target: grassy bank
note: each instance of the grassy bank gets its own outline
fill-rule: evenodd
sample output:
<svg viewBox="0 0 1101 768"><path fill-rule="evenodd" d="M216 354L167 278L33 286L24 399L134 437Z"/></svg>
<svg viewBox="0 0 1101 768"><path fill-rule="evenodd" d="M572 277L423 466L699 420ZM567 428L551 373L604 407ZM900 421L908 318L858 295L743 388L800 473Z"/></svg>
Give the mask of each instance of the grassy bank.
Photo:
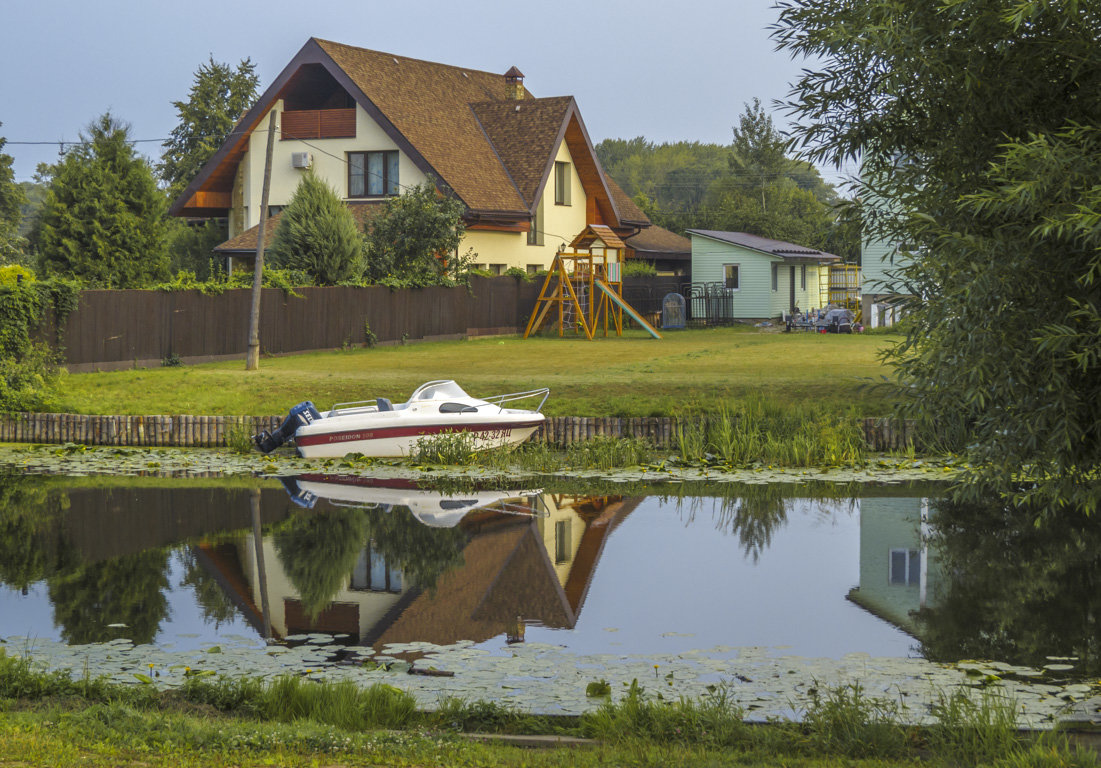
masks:
<svg viewBox="0 0 1101 768"><path fill-rule="evenodd" d="M933 710L935 724L920 729L902 724L893 705L868 698L857 686L822 690L800 723L746 724L743 711L730 703L721 685L703 700L663 700L635 685L615 702L610 699L582 718L544 718L488 702L444 701L437 712L416 712L407 694L384 684L363 690L348 684L326 684L288 677L267 682L194 678L183 688L166 694L145 686L124 686L36 673L19 660L0 655L0 764L109 766L126 765L250 765L497 766L681 765L891 766L921 763L933 766L1099 766L1095 752L1075 752L1059 734L1032 740L1013 729L1012 703L961 694L943 700ZM574 750L534 751L467 741L460 732L547 734L597 739L596 744ZM597 680L590 687L595 698L604 695Z"/></svg>
<svg viewBox="0 0 1101 768"><path fill-rule="evenodd" d="M877 358L894 340L886 335L827 335L767 333L746 327L674 331L658 342L638 332L594 341L572 338L488 338L347 350L262 359L260 371L245 372L243 360L194 366L69 375L64 380L64 410L79 413L128 414L275 414L306 398L325 408L334 403L383 396L402 403L416 386L429 379L452 378L477 396L549 386L552 392L544 410L549 415L598 416L646 416L713 411L762 395L782 407L810 403L827 413L876 416L886 413L892 400L889 390L867 386L890 372Z"/></svg>

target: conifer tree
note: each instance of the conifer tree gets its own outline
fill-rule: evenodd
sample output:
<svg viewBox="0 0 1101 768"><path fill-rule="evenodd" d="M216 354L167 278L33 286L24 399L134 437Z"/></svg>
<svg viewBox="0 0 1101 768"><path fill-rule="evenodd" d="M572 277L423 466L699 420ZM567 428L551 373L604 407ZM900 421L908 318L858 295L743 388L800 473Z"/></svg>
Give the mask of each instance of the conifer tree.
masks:
<svg viewBox="0 0 1101 768"><path fill-rule="evenodd" d="M135 152L129 141L129 127L106 112L88 126L79 143L47 170L50 181L43 209L32 235L41 269L47 273L75 277L93 286L112 288L139 288L167 278L167 259L164 242L165 195L157 188L149 163Z"/></svg>
<svg viewBox="0 0 1101 768"><path fill-rule="evenodd" d="M349 210L332 188L310 170L301 180L290 203L282 212L274 237L274 242L265 255L267 262L274 267L305 271L320 285L330 285L359 279L363 272L363 238Z"/></svg>

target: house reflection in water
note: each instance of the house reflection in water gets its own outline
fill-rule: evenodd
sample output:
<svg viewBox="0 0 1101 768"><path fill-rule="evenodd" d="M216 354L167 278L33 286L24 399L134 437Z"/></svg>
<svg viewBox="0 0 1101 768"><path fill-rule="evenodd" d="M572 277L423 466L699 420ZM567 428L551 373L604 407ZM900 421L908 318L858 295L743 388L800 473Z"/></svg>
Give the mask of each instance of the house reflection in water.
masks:
<svg viewBox="0 0 1101 768"><path fill-rule="evenodd" d="M279 534L264 537L259 553L253 536L242 536L226 544L200 545L200 555L256 630L263 633L263 596L265 592L274 639L312 632L347 635L345 642L374 645L423 641L442 645L464 640L480 642L499 635L522 638L525 623L565 629L575 625L607 536L642 500L615 496L579 497L520 491L469 492L450 495L418 490L413 484L345 477L314 476L298 478L288 489L298 502L314 508L298 514L321 516L315 522L325 526L329 516L355 514L368 516L368 532L363 542L355 542L354 562L341 577L329 604L311 611L300 579L293 578L301 563L288 562L278 546ZM457 557L432 574L433 585L423 584L401 564L452 545ZM372 520L376 529L404 521L419 541L409 547L415 552L395 555L395 544L371 539ZM267 576L261 589L260 570Z"/></svg>
<svg viewBox="0 0 1101 768"><path fill-rule="evenodd" d="M928 518L928 498L865 497L861 499L860 530L860 584L849 592L848 598L870 612L914 636L919 634L914 614L934 601L942 578L935 555L930 558Z"/></svg>

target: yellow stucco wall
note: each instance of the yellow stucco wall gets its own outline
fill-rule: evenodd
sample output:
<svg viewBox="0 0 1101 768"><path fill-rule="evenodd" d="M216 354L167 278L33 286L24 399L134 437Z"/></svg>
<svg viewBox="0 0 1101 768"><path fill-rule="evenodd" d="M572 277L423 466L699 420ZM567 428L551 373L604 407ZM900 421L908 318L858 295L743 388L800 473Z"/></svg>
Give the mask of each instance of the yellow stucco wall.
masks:
<svg viewBox="0 0 1101 768"><path fill-rule="evenodd" d="M511 267L527 269L528 265L537 265L544 269L549 268L557 251L562 246L567 246L572 239L583 230L586 224L586 195L569 150L563 140L555 157L555 162L566 162L570 164L571 185L570 205L555 205L555 175L552 169L543 192L543 245L527 245L527 233L517 233L478 231L467 232L460 250L463 254L471 247L477 252L473 262L489 268L493 265L503 265L504 270Z"/></svg>
<svg viewBox="0 0 1101 768"><path fill-rule="evenodd" d="M555 205L555 175L552 167L543 194L543 245L527 245L527 233L472 231L467 233L460 248L461 255L474 250L474 262L483 266L500 265L502 270L514 267L527 270L531 264L548 269L558 248L567 245L586 225L586 195L568 147L563 140L554 160L570 164L571 188L570 205ZM291 167L291 155L296 152L311 152L314 172L329 183L343 199L347 200L347 172L346 153L354 151L395 150L398 146L361 107L356 106L357 134L355 138L336 139L282 140L277 136L274 144L269 206L283 206L289 203L305 171ZM230 238L258 224L269 116L265 115L249 139L249 147L242 160L232 197L236 204L230 216ZM399 182L404 187L423 183L427 178L403 152L399 154ZM274 107L283 113L283 103L281 99Z"/></svg>
<svg viewBox="0 0 1101 768"><path fill-rule="evenodd" d="M341 198L347 200L347 152L359 151L395 150L399 147L361 107L356 105L356 137L335 139L283 140L277 135L274 145L269 205L280 206L288 204L305 170L292 168L291 155L297 152L308 152L313 156L313 171L330 184ZM265 115L249 139L249 147L242 161L243 175L242 201L245 208L240 222L231 217L231 237L259 223L259 210L262 193L263 176L269 115ZM399 154L399 183L406 188L425 182L426 177L403 152ZM274 107L282 114L283 103L280 99Z"/></svg>

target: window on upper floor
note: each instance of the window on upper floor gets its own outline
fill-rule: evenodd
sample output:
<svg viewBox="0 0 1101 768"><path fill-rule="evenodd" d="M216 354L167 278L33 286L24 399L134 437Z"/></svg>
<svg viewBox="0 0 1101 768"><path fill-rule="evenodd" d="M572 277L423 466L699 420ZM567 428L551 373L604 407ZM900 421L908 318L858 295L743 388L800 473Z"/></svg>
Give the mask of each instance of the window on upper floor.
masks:
<svg viewBox="0 0 1101 768"><path fill-rule="evenodd" d="M532 217L530 227L527 234L527 245L543 246L544 242L543 227L544 227L543 214L543 201L542 198L536 208L535 215Z"/></svg>
<svg viewBox="0 0 1101 768"><path fill-rule="evenodd" d="M571 174L570 163L561 161L555 161L555 205L571 205Z"/></svg>
<svg viewBox="0 0 1101 768"><path fill-rule="evenodd" d="M348 153L348 198L385 196L399 194L399 152L395 150L356 152Z"/></svg>

